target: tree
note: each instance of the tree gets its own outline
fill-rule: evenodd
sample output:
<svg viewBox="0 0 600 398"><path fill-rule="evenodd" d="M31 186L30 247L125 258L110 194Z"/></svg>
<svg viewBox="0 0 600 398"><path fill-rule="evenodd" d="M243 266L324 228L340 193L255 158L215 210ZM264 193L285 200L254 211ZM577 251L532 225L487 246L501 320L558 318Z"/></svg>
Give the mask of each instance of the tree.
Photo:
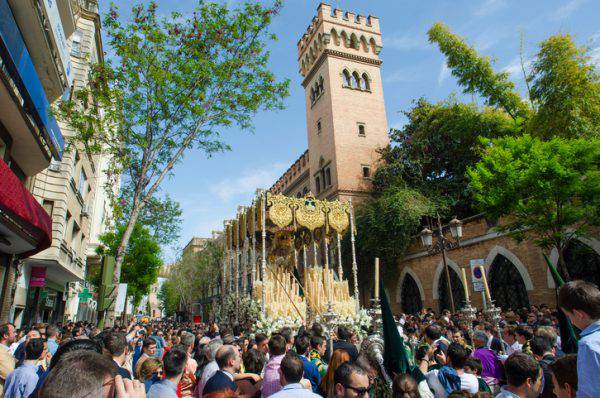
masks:
<svg viewBox="0 0 600 398"><path fill-rule="evenodd" d="M499 138L486 142L487 146L480 162L468 171L468 175L473 195L482 210L491 217L504 218L499 229L518 239L530 239L542 249L549 250L553 247L557 249L559 257L559 269L565 279L570 279L563 255L570 241L576 237L588 236L590 226L600 226L600 139L567 139L556 137L546 142L529 135L523 136Z"/></svg>
<svg viewBox="0 0 600 398"><path fill-rule="evenodd" d="M600 76L587 53L587 49L577 46L572 40L571 35L557 35L548 38L542 42L536 59L532 66L532 72L529 79L532 83L531 90L531 99L538 110L532 117L527 130L530 134L549 139L556 135L569 138L588 137L599 137L600 131Z"/></svg>
<svg viewBox="0 0 600 398"><path fill-rule="evenodd" d="M403 128L390 130L391 145L382 151L382 163L374 176L373 183L375 192L382 192L392 187L405 186L418 192L442 208L446 209L449 216L467 217L473 214L474 204L466 188L468 184L465 174L468 166L475 164L479 159L483 144L477 137L492 138L515 134L515 126L511 119L505 112L488 107L480 108L473 104L459 103L455 98L433 104L421 97L405 115L409 120Z"/></svg>
<svg viewBox="0 0 600 398"><path fill-rule="evenodd" d="M132 297L134 307L139 304L143 296L149 293L151 285L157 281L158 273L162 265L160 246L154 237L150 233L149 229L137 223L134 228L125 254L122 268L121 283L128 283L127 296ZM99 254L115 256L126 227L123 223L117 227L115 231L109 232L100 236L100 240L104 246L98 248ZM97 273L91 276L92 281L97 287L100 283L100 275Z"/></svg>
<svg viewBox="0 0 600 398"><path fill-rule="evenodd" d="M229 148L220 135L221 129L235 124L242 129L250 129L253 115L260 110L281 109L289 90L289 81L277 82L268 68L269 53L267 43L276 37L268 32L272 17L280 10L281 2L277 0L271 7L265 7L259 2L249 2L232 12L227 5L201 1L192 16L185 18L176 12L169 17L159 17L156 3L134 7L129 21L122 22L115 7L104 18L105 33L114 56L112 61L91 66L89 87L78 87L70 100L62 102L56 111L57 116L68 123L75 131L74 141L81 142L90 153L104 152L110 154L112 183L120 176L131 195L125 198L129 208L124 231L117 249L113 283L119 283L126 250L135 226L145 207L155 198L164 179L169 175L188 149L197 148L209 155ZM108 317L108 324L112 323L112 311Z"/></svg>
<svg viewBox="0 0 600 398"><path fill-rule="evenodd" d="M167 317L175 315L177 311L180 299L179 295L177 294L172 281L167 280L162 284L158 294L158 299L161 304L161 308L164 312Z"/></svg>

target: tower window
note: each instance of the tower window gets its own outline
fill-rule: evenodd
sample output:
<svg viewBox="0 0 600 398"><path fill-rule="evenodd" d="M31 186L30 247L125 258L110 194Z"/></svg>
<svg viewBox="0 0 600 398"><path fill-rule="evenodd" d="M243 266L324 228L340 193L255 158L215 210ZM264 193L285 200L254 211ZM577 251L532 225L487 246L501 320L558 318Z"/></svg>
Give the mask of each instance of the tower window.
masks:
<svg viewBox="0 0 600 398"><path fill-rule="evenodd" d="M347 71L349 70L344 70L343 73L343 86L346 87L351 87L351 77L349 72Z"/></svg>
<svg viewBox="0 0 600 398"><path fill-rule="evenodd" d="M331 186L331 174L329 166L325 171L325 186L327 187Z"/></svg>
<svg viewBox="0 0 600 398"><path fill-rule="evenodd" d="M362 170L363 178L367 179L371 177L371 171L370 166L366 165L362 165Z"/></svg>
<svg viewBox="0 0 600 398"><path fill-rule="evenodd" d="M321 123L320 119L317 123L317 135L320 135L322 130Z"/></svg>
<svg viewBox="0 0 600 398"><path fill-rule="evenodd" d="M358 74L359 73L354 72L352 76L352 88L356 88L354 89L360 88L360 78Z"/></svg>
<svg viewBox="0 0 600 398"><path fill-rule="evenodd" d="M365 125L362 123L358 123L358 135L361 137L365 137L366 135L365 129Z"/></svg>
<svg viewBox="0 0 600 398"><path fill-rule="evenodd" d="M361 88L363 90L369 91L370 89L369 77L368 77L366 73L363 73L362 75Z"/></svg>
<svg viewBox="0 0 600 398"><path fill-rule="evenodd" d="M320 179L321 178L317 177L315 178L316 190L317 194L320 193L321 190Z"/></svg>

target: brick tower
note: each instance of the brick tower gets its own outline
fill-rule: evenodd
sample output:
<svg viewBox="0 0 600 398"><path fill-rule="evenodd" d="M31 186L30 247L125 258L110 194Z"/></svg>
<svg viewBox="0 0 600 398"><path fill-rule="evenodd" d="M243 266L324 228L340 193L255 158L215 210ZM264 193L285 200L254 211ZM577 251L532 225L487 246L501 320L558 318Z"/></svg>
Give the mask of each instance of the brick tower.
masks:
<svg viewBox="0 0 600 398"><path fill-rule="evenodd" d="M371 179L379 157L377 149L388 145L389 140L380 70L381 61L378 55L382 47L382 42L378 17L366 17L337 9L332 12L329 5L321 3L311 24L298 43L298 59L300 72L304 79L302 84L305 89L308 143L310 190L322 199L344 199L365 197L371 189Z"/></svg>

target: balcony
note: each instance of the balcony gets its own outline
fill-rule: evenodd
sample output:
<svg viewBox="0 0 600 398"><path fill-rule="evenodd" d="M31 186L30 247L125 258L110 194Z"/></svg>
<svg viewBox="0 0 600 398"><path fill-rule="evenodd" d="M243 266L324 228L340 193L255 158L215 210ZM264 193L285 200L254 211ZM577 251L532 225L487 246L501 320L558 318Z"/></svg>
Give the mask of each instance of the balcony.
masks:
<svg viewBox="0 0 600 398"><path fill-rule="evenodd" d="M64 139L55 119L49 115L50 105L43 86L20 30L14 18L7 0L0 0L0 64L0 116L4 125L14 140L11 154L26 175L34 175L48 166L51 156L60 160L64 144Z"/></svg>
<svg viewBox="0 0 600 398"><path fill-rule="evenodd" d="M44 1L32 0L7 0L20 31L50 103L61 97L65 91L71 84L71 62L68 43L67 39L74 29L73 16L67 17L68 11L63 3L69 3L65 0ZM66 29L63 25L62 15L65 15Z"/></svg>

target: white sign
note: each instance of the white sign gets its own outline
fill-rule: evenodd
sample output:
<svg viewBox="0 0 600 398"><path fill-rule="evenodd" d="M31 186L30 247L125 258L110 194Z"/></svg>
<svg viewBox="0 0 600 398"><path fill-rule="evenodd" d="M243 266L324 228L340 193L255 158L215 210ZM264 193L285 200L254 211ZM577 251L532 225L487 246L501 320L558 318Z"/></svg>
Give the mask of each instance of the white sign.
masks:
<svg viewBox="0 0 600 398"><path fill-rule="evenodd" d="M484 285L482 277L481 269L478 267L484 267L485 263L485 259L471 259L470 261L472 283L473 282L474 291L480 292L484 292Z"/></svg>
<svg viewBox="0 0 600 398"><path fill-rule="evenodd" d="M57 4L55 0L44 0L44 7L50 24L53 37L59 52L59 57L60 57L64 72L68 82L69 87L72 83L71 60L66 37L65 38L64 30Z"/></svg>

